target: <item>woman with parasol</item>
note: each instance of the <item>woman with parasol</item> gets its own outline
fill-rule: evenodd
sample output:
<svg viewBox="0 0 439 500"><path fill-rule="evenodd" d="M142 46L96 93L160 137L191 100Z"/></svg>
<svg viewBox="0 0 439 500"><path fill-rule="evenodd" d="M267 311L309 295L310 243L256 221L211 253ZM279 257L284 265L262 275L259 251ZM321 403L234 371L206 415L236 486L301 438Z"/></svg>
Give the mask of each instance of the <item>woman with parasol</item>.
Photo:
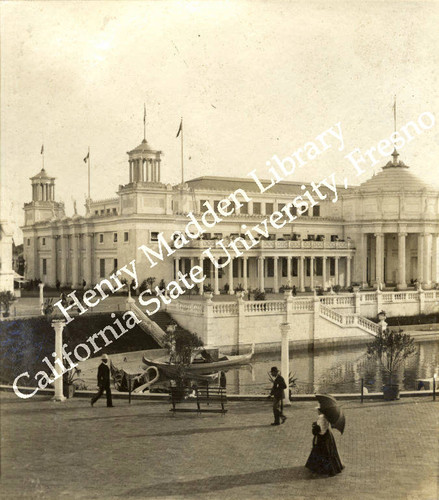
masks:
<svg viewBox="0 0 439 500"><path fill-rule="evenodd" d="M317 408L319 415L317 421L313 423L312 431L314 435L312 451L307 461L305 466L313 472L320 474L325 474L332 476L341 472L344 467L341 462L333 435L330 429L330 425L343 433L345 424L345 419L341 409L333 396L327 395L315 395L321 405Z"/></svg>

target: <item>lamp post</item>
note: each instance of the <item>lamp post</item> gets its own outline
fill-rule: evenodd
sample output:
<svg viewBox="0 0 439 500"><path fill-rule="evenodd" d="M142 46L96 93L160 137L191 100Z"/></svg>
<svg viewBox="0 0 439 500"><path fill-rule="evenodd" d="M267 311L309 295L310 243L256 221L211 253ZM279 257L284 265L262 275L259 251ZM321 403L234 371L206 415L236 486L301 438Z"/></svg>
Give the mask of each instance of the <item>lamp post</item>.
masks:
<svg viewBox="0 0 439 500"><path fill-rule="evenodd" d="M56 363L56 360L59 360L62 365L63 362L62 343L62 333L66 323L64 319L53 319L51 325L55 331L55 353L56 355L55 362L58 371L59 369L58 363ZM66 400L66 399L63 393L63 373L60 376L56 378L54 382L55 390L52 400L61 402Z"/></svg>
<svg viewBox="0 0 439 500"><path fill-rule="evenodd" d="M44 297L43 293L44 283L41 283L37 286L39 286L39 298L40 314L43 315L44 315Z"/></svg>
<svg viewBox="0 0 439 500"><path fill-rule="evenodd" d="M281 333L281 373L283 374L287 387L285 391L285 396L283 402L283 406L290 406L291 404L289 396L289 341L290 323L283 323L280 325Z"/></svg>

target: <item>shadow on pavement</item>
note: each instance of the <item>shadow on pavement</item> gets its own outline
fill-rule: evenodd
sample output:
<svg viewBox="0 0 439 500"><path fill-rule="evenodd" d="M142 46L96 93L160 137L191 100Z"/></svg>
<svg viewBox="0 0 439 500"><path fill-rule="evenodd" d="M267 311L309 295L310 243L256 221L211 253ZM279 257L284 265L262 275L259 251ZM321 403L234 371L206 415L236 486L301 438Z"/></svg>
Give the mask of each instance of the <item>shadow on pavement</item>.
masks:
<svg viewBox="0 0 439 500"><path fill-rule="evenodd" d="M128 438L158 437L177 436L186 436L192 434L199 434L221 432L238 430L239 431L244 431L248 429L263 428L271 427L270 425L264 424L260 424L258 425L227 427L202 428L186 429L168 432L157 433L153 434L142 434L138 435L126 436Z"/></svg>
<svg viewBox="0 0 439 500"><path fill-rule="evenodd" d="M295 467L276 469L243 474L216 476L196 480L165 482L145 487L141 487L129 490L124 493L124 497L136 497L149 498L168 497L172 495L181 495L188 494L193 495L229 489L237 487L293 482L299 480L311 480L315 477L303 466L295 466Z"/></svg>

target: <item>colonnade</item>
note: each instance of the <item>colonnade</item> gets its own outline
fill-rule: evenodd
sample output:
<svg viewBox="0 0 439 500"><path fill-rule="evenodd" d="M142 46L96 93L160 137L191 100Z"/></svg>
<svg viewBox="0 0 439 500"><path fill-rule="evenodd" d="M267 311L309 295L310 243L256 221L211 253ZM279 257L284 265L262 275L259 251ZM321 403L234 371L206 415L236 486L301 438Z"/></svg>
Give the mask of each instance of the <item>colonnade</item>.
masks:
<svg viewBox="0 0 439 500"><path fill-rule="evenodd" d="M283 278L283 285L291 285L293 276L292 271L292 260L297 259L297 272L294 276L297 280L298 290L304 292L306 284L306 277L309 277L308 284L310 289L314 290L317 284L316 259L321 257L322 263L321 283L325 286L328 281L329 276L327 259L334 258L334 270L332 285L340 285L340 259L343 259L346 272L344 282L345 286L351 286L351 278L352 256L348 255L332 256L318 255L302 256L255 256L251 257L245 256L236 258L238 279L234 277L233 258L221 271L208 259L210 267L210 275L213 279L213 291L217 296L220 292L220 271L229 287L228 293L233 295L235 286L239 283L246 291L249 287L255 287L254 278L257 277L257 288L263 292L267 287L267 258L274 260L272 281L274 285L269 287L274 293L278 293ZM188 262L191 270L194 265L198 265L204 269L204 262L206 258L203 256L193 257L174 257L174 279L179 271L186 272L190 270L183 264ZM250 276L249 259L256 260L256 276ZM286 260L286 276L282 276L282 269L280 273L279 265L281 258ZM305 264L309 270L309 274L305 272ZM199 294L203 294L202 286ZM249 285L249 281L254 282Z"/></svg>
<svg viewBox="0 0 439 500"><path fill-rule="evenodd" d="M385 248L385 236L393 234L384 232L376 232L371 234L370 250L368 244L368 233L363 233L361 244L362 249L361 253L362 257L361 267L363 284L367 284L368 280L377 284L382 284L391 282L387 272L389 264L385 260L386 249ZM422 232L420 233L410 233L417 237L416 252L413 252L417 259L417 266L411 279L415 279L420 283L428 287L434 282L438 282L438 234L431 232ZM407 238L409 233L405 231L400 231L395 233L398 241L397 256L397 287L404 290L407 286ZM369 267L369 276L366 274Z"/></svg>
<svg viewBox="0 0 439 500"><path fill-rule="evenodd" d="M161 159L143 159L139 158L129 160L129 182L160 182L160 167Z"/></svg>
<svg viewBox="0 0 439 500"><path fill-rule="evenodd" d="M32 201L54 201L55 195L55 187L54 182L50 183L36 183L32 184Z"/></svg>

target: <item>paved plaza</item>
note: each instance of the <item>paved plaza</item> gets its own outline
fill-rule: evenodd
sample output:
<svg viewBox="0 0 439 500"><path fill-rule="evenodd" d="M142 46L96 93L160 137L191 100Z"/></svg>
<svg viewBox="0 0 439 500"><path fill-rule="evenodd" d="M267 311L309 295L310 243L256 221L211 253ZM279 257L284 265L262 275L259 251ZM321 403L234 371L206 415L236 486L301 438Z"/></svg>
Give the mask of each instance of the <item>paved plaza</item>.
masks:
<svg viewBox="0 0 439 500"><path fill-rule="evenodd" d="M1 392L1 498L52 499L174 498L215 499L321 499L434 499L438 498L439 426L439 402L433 402L430 397L406 399L390 403L382 401L369 402L343 401L347 424L344 436L334 432L345 470L336 477L315 476L303 467L312 446L311 423L316 419L315 402L296 402L285 411L289 418L284 425L273 427L269 425L272 420L270 401L244 401L229 403L229 413L224 417L217 414L182 414L172 417L167 403L159 402L115 400L116 408L106 408L102 399L91 409L88 400L75 398L64 403L54 403L46 396L38 396L26 401L18 399L14 394Z"/></svg>

